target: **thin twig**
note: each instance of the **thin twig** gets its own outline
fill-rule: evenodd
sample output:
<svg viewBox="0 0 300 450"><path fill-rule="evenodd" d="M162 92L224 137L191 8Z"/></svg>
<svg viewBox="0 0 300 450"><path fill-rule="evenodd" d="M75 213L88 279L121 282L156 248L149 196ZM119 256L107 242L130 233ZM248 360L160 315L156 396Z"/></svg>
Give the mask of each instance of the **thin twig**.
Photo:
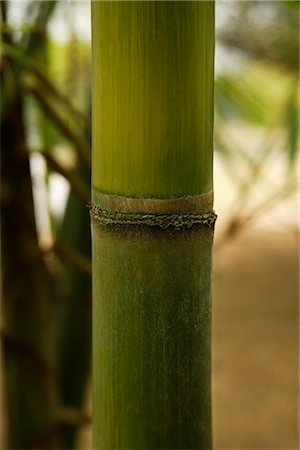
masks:
<svg viewBox="0 0 300 450"><path fill-rule="evenodd" d="M90 155L89 148L85 140L80 136L74 132L74 131L65 120L61 117L59 115L53 106L44 94L42 90L36 85L31 85L26 89L32 94L33 94L47 114L67 138L71 141L81 160L90 166Z"/></svg>
<svg viewBox="0 0 300 450"><path fill-rule="evenodd" d="M69 170L59 163L55 157L48 151L40 151L39 153L44 157L49 166L50 166L57 172L65 178L70 184L72 190L79 196L82 201L86 204L90 201L90 191L87 185L83 181L78 173L73 170Z"/></svg>
<svg viewBox="0 0 300 450"><path fill-rule="evenodd" d="M58 242L57 241L53 247L53 249L60 258L69 262L84 272L89 275L91 275L92 271L91 262L87 257L80 252L73 248L64 244Z"/></svg>
<svg viewBox="0 0 300 450"><path fill-rule="evenodd" d="M84 114L77 110L68 98L60 92L57 88L47 76L42 67L38 64L29 56L25 54L17 48L14 47L3 42L2 51L7 55L13 59L16 63L20 64L24 67L38 79L48 91L51 94L67 108L71 114L79 119L83 124L85 132L88 134L90 133L90 123L88 119Z"/></svg>

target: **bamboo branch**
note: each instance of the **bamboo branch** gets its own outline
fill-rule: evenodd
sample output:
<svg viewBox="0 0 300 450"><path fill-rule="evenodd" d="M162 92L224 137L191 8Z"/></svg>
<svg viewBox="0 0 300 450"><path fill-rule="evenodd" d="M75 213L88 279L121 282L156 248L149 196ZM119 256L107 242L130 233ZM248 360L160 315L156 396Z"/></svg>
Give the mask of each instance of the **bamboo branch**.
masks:
<svg viewBox="0 0 300 450"><path fill-rule="evenodd" d="M88 275L91 275L92 272L91 267L91 261L84 255L73 248L58 242L56 242L53 248L53 249L57 254L60 258L72 264L84 272Z"/></svg>
<svg viewBox="0 0 300 450"><path fill-rule="evenodd" d="M78 173L73 170L69 170L56 160L56 158L48 151L40 151L39 153L44 157L46 161L52 168L66 179L70 184L71 188L79 197L86 205L90 200L90 191L87 185L83 181L80 177Z"/></svg>
<svg viewBox="0 0 300 450"><path fill-rule="evenodd" d="M70 408L64 407L59 410L58 415L58 421L64 423L64 424L75 425L90 425L92 421L92 417L87 413L78 409L74 408Z"/></svg>
<svg viewBox="0 0 300 450"><path fill-rule="evenodd" d="M73 145L80 159L88 165L90 165L90 159L89 148L85 140L74 131L72 127L58 114L56 110L40 88L36 85L26 86L27 91L34 95L34 96L38 101L40 105L44 110L50 118L62 132L65 136Z"/></svg>
<svg viewBox="0 0 300 450"><path fill-rule="evenodd" d="M298 180L291 180L291 182L281 187L257 205L255 205L250 211L243 213L239 212L242 210L237 211L230 220L221 236L215 245L215 250L219 250L219 249L228 238L231 239L237 236L237 234L243 230L251 224L260 215L264 214L271 209L279 200L283 200L293 193L295 191L298 184Z"/></svg>
<svg viewBox="0 0 300 450"><path fill-rule="evenodd" d="M258 215L263 213L272 208L276 204L278 200L282 200L286 198L294 192L299 184L299 181L296 179L292 180L284 186L282 186L268 197L262 200L259 204L255 206L250 210L244 220L247 222L253 221Z"/></svg>
<svg viewBox="0 0 300 450"><path fill-rule="evenodd" d="M36 61L26 54L19 49L7 44L2 43L2 49L3 53L7 55L17 63L20 64L36 77L42 84L44 88L46 88L49 94L53 95L64 107L66 107L71 114L82 122L86 133L90 133L90 124L88 118L74 107L70 100L64 95L60 92L47 76L42 67L37 64Z"/></svg>
<svg viewBox="0 0 300 450"><path fill-rule="evenodd" d="M32 366L33 366L35 371L37 371L52 384L57 384L57 374L54 368L44 359L40 353L36 352L33 347L22 340L18 336L14 336L10 333L4 330L0 330L0 336L2 343L5 357L16 353L29 361Z"/></svg>
<svg viewBox="0 0 300 450"><path fill-rule="evenodd" d="M37 12L35 20L33 24L32 30L28 37L23 36L21 45L24 49L24 52L28 54L34 54L39 47L42 41L41 37L44 37L47 23L53 12L57 4L57 0L47 1L49 2L41 1L32 3L36 5Z"/></svg>

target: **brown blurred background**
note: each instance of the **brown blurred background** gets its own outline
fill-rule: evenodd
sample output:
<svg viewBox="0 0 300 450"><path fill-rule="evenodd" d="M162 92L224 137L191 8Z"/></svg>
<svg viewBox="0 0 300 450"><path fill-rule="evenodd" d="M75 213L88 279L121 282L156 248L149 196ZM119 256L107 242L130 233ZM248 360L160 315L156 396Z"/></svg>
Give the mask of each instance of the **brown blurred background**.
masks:
<svg viewBox="0 0 300 450"><path fill-rule="evenodd" d="M34 419L37 430L47 426L45 432L37 434L31 446L46 448L54 443L57 430L62 430L65 448L91 449L90 357L91 319L89 218L86 205L89 200L89 166L85 157L90 150L90 6L88 1L23 1L1 1L1 239L2 243L1 324L2 350L1 373L1 448L18 448L18 436L9 437L9 430L19 426L27 439L30 420ZM218 214L215 238L213 283L213 407L214 445L216 449L296 449L298 445L298 306L299 246L297 156L299 145L299 2L279 1L237 1L217 2L216 11L217 38L216 48L215 121L215 208ZM10 206L17 193L19 204L17 209ZM22 307L30 295L30 308ZM45 398L48 410L42 408Z"/></svg>

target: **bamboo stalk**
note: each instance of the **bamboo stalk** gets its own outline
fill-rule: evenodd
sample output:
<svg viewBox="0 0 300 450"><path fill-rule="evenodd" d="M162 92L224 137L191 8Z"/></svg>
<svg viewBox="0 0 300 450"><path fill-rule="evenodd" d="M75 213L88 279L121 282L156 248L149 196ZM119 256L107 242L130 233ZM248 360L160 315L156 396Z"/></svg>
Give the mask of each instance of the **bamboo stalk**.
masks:
<svg viewBox="0 0 300 450"><path fill-rule="evenodd" d="M1 206L1 272L3 299L3 313L1 322L3 327L3 348L5 395L8 423L8 431L6 447L11 449L48 448L60 448L59 431L56 426L56 410L59 402L57 380L55 375L54 334L51 298L52 288L50 277L46 269L38 244L34 217L28 154L26 147L22 99L18 96L1 124L1 188L5 186L11 194ZM51 435L47 434L51 428Z"/></svg>
<svg viewBox="0 0 300 450"><path fill-rule="evenodd" d="M93 412L94 448L137 449L197 449L211 449L210 338L211 314L210 273L214 215L212 210L213 63L214 57L214 2L125 2L92 2L93 82L93 153L92 158L93 282Z"/></svg>
<svg viewBox="0 0 300 450"><path fill-rule="evenodd" d="M57 237L57 241L54 248L64 261L64 273L60 280L58 287L64 301L58 306L57 311L60 328L58 351L60 389L62 403L67 410L82 410L85 401L87 386L90 377L92 344L91 289L91 263L90 258L91 252L89 219L86 205L71 191L67 204L63 221ZM80 423L65 423L61 429L64 448L70 449L75 447ZM90 171L82 162L78 174L86 184L90 183Z"/></svg>

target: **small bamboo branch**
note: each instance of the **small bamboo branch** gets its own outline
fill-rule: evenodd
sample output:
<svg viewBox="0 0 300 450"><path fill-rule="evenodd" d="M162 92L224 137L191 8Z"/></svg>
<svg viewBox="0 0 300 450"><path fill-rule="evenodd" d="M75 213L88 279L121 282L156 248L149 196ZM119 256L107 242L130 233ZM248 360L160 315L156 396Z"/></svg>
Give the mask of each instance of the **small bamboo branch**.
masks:
<svg viewBox="0 0 300 450"><path fill-rule="evenodd" d="M87 185L83 181L80 177L78 173L73 170L66 169L63 165L59 163L53 155L47 151L40 151L39 153L44 157L46 161L52 168L66 179L70 184L71 188L86 205L90 200L90 191Z"/></svg>
<svg viewBox="0 0 300 450"><path fill-rule="evenodd" d="M25 87L38 101L40 105L51 119L57 126L62 132L66 138L70 140L78 154L79 158L88 165L90 165L90 160L89 149L87 144L85 140L75 132L63 118L58 114L56 110L53 106L49 101L43 92L38 86L39 85L31 85Z"/></svg>
<svg viewBox="0 0 300 450"><path fill-rule="evenodd" d="M82 271L86 273L87 275L91 275L92 271L91 265L91 261L84 255L73 248L58 242L56 242L53 248L53 249L57 254L60 257L64 260L72 264Z"/></svg>
<svg viewBox="0 0 300 450"><path fill-rule="evenodd" d="M81 410L73 408L61 408L58 413L58 421L64 423L64 424L75 425L90 425L92 421L92 417L87 413Z"/></svg>
<svg viewBox="0 0 300 450"><path fill-rule="evenodd" d="M90 124L88 118L74 107L70 100L60 92L47 76L42 67L37 64L36 61L31 58L26 54L19 49L5 43L2 43L2 52L12 58L16 63L20 64L36 77L38 80L48 92L50 94L54 97L76 118L80 120L84 127L85 132L88 133L90 132Z"/></svg>
<svg viewBox="0 0 300 450"><path fill-rule="evenodd" d="M57 374L54 368L42 357L40 353L36 352L34 348L22 340L18 336L14 336L9 332L4 331L6 330L0 330L0 336L2 343L3 347L4 355L10 354L10 356L14 354L18 354L18 357L22 357L28 360L34 369L34 370L38 372L46 379L52 384L57 385Z"/></svg>

